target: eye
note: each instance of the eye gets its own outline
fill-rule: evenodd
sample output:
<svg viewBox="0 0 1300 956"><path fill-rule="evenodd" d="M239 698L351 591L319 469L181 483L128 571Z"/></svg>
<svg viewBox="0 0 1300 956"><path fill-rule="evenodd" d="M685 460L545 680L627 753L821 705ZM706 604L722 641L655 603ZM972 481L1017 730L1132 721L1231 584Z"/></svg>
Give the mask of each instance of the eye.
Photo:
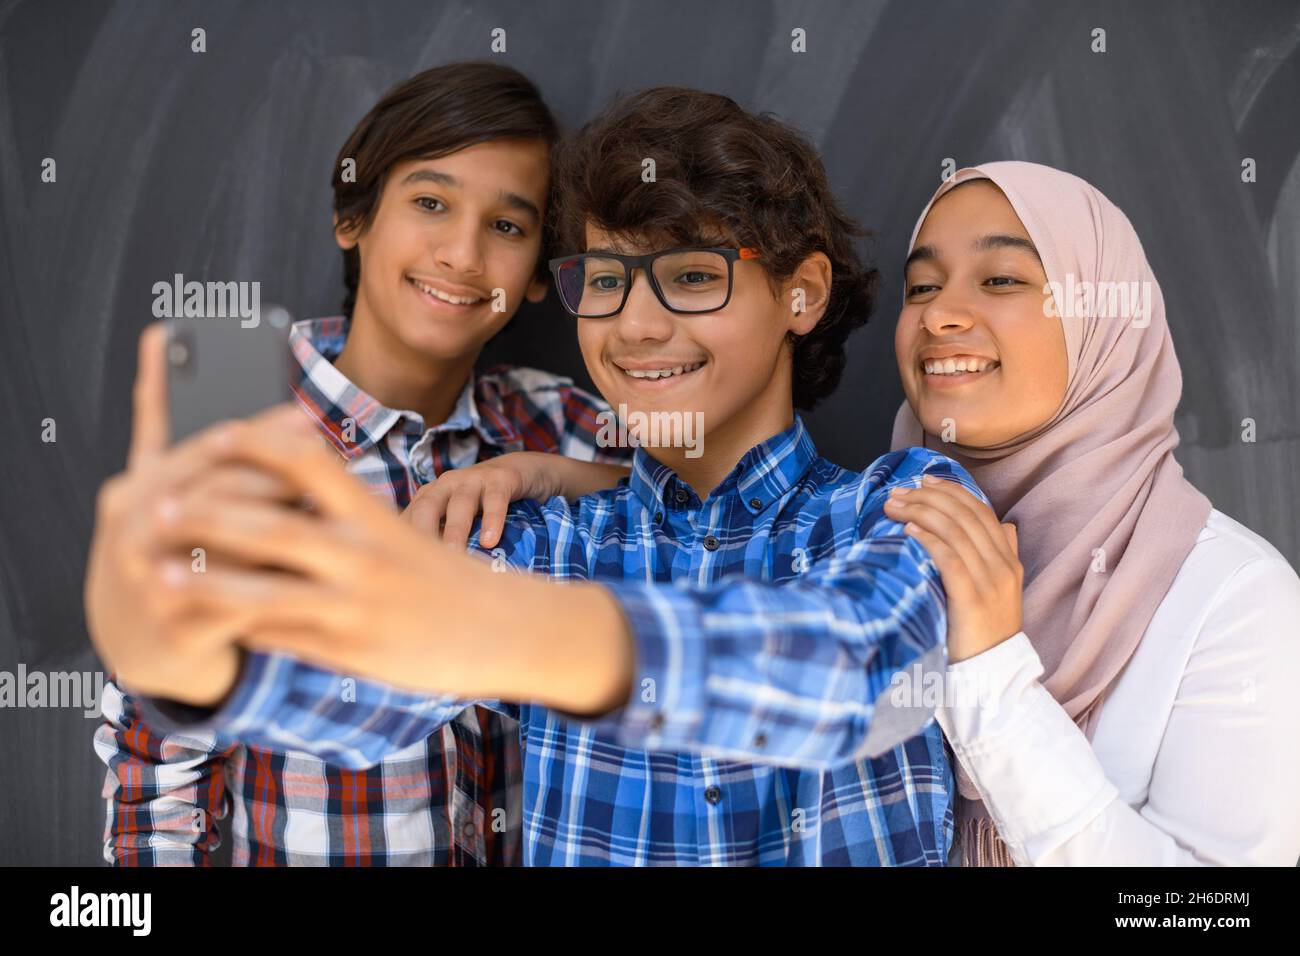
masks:
<svg viewBox="0 0 1300 956"><path fill-rule="evenodd" d="M710 272L699 270L689 270L683 272L678 275L675 281L683 285L692 286L699 286L719 279L722 277Z"/></svg>
<svg viewBox="0 0 1300 956"><path fill-rule="evenodd" d="M939 288L937 285L929 284L918 284L907 287L906 298L913 298L932 293Z"/></svg>
<svg viewBox="0 0 1300 956"><path fill-rule="evenodd" d="M493 225L494 229L504 235L524 235L523 229L519 226L511 221L502 219L496 221Z"/></svg>
<svg viewBox="0 0 1300 956"><path fill-rule="evenodd" d="M605 292L614 291L620 288L622 284L622 277L614 274L605 274L603 275L594 275L587 281L590 287L599 292Z"/></svg>
<svg viewBox="0 0 1300 956"><path fill-rule="evenodd" d="M441 200L432 197L424 196L415 198L414 202L423 209L430 212L434 212L445 211L445 207ZM426 202L435 204L442 208L436 209L431 208L428 206L424 205Z"/></svg>
<svg viewBox="0 0 1300 956"><path fill-rule="evenodd" d="M987 279L985 284L997 287L1007 287L1024 284L1020 280L1006 276L995 276Z"/></svg>

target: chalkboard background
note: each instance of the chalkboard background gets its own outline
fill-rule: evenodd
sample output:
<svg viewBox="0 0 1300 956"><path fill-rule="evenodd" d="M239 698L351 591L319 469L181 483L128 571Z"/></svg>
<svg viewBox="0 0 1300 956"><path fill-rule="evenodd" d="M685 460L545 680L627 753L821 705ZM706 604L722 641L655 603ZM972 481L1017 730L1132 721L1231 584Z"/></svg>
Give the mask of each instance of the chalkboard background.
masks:
<svg viewBox="0 0 1300 956"><path fill-rule="evenodd" d="M853 341L849 371L837 395L807 420L824 454L858 468L886 449L900 390L892 358L892 326L900 301L900 265L914 217L939 180L944 160L1032 159L1073 171L1097 185L1131 216L1160 279L1185 376L1179 459L1216 506L1268 537L1296 564L1300 554L1300 322L1300 6L1293 2L795 2L422 0L418 2L0 3L0 409L0 669L98 670L83 624L81 588L96 487L124 462L136 335L151 318L152 284L181 272L188 280L260 280L263 301L284 301L300 316L334 314L341 301L340 260L330 235L330 163L347 133L382 92L411 73L447 61L490 56L491 30L506 29L506 61L533 77L566 124L579 123L621 91L671 82L727 93L750 108L772 111L808 133L823 151L834 184L853 213L876 233L868 250L885 273L886 291L876 317ZM0 864L100 863L103 769L90 748L94 723L77 711L0 709ZM553 299L520 314L490 356L586 377L567 321ZM791 53L791 30L807 30L807 53ZM191 30L206 29L207 52L191 53ZM41 182L45 158L57 161L57 182ZM1244 418L1255 419L1258 441L1242 442ZM1257 182L1241 181L1245 158L1256 160ZM1094 28L1106 30L1106 52L1092 52ZM56 422L56 442L41 440L46 418Z"/></svg>

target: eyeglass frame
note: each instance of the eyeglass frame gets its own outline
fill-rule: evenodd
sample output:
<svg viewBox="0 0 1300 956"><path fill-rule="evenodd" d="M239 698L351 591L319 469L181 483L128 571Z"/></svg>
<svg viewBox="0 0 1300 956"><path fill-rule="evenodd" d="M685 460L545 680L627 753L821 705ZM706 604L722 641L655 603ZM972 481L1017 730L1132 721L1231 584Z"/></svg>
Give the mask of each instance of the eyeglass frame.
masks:
<svg viewBox="0 0 1300 956"><path fill-rule="evenodd" d="M750 247L701 247L689 246L669 249L641 255L584 252L552 258L547 263L557 288L557 293L562 305L573 317L581 319L603 319L618 315L625 306L634 282L634 270L639 268L647 278L656 297L663 307L674 314L687 315L709 314L726 308L732 295L734 278L734 263L738 260L756 260L761 258L759 251ZM684 252L703 252L721 254L727 262L728 276L727 293L721 305L704 310L687 310L675 308L669 304L654 273L653 262L660 257ZM559 272L566 264L589 257L617 260L623 265L629 278L619 305L612 311L598 315L582 315L569 307L562 292Z"/></svg>

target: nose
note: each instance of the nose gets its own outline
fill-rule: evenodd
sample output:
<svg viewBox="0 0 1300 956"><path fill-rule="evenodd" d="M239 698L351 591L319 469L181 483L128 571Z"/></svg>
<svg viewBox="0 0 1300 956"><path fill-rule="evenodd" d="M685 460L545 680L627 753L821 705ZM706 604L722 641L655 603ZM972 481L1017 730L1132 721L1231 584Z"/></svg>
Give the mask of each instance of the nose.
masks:
<svg viewBox="0 0 1300 956"><path fill-rule="evenodd" d="M637 269L633 272L627 300L617 316L616 334L626 342L667 341L672 337L674 329L674 315L663 306L654 293L649 280L642 269Z"/></svg>
<svg viewBox="0 0 1300 956"><path fill-rule="evenodd" d="M942 335L962 332L972 327L975 321L973 310L957 292L944 289L929 302L925 306L921 314L922 325L933 335Z"/></svg>
<svg viewBox="0 0 1300 956"><path fill-rule="evenodd" d="M434 243L434 256L439 265L455 273L467 276L480 276L483 271L483 257L480 230L470 217L460 217L456 220L445 223L444 228L437 232Z"/></svg>

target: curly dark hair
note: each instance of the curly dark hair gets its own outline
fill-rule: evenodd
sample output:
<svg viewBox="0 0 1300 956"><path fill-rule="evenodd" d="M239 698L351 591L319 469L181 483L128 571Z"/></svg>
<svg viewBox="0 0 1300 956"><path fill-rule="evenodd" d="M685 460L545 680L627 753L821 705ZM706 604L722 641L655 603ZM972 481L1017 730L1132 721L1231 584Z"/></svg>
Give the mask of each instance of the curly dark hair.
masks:
<svg viewBox="0 0 1300 956"><path fill-rule="evenodd" d="M685 88L661 86L622 97L553 150L554 201L551 206L554 243L564 253L585 251L588 221L614 235L668 245L715 244L719 238L760 251L760 262L773 286L789 278L804 259L815 251L825 253L833 268L828 306L817 326L804 336L793 336L793 405L808 411L837 388L846 363L845 343L850 333L865 324L873 307L879 279L877 270L861 262L854 239L867 235L840 207L832 193L819 153L803 135L771 115L750 113L726 96ZM654 159L655 182L642 181L643 160Z"/></svg>
<svg viewBox="0 0 1300 956"><path fill-rule="evenodd" d="M517 70L501 64L482 61L464 61L432 68L414 75L387 92L360 121L339 150L332 173L333 203L340 225L367 228L375 215L389 169L405 160L438 158L479 143L507 139L538 140L552 148L559 137L559 126L533 83ZM342 313L352 316L360 277L360 254L356 246L343 252L345 295ZM355 160L355 182L342 179L344 159ZM538 263L538 277L546 276L547 236Z"/></svg>

